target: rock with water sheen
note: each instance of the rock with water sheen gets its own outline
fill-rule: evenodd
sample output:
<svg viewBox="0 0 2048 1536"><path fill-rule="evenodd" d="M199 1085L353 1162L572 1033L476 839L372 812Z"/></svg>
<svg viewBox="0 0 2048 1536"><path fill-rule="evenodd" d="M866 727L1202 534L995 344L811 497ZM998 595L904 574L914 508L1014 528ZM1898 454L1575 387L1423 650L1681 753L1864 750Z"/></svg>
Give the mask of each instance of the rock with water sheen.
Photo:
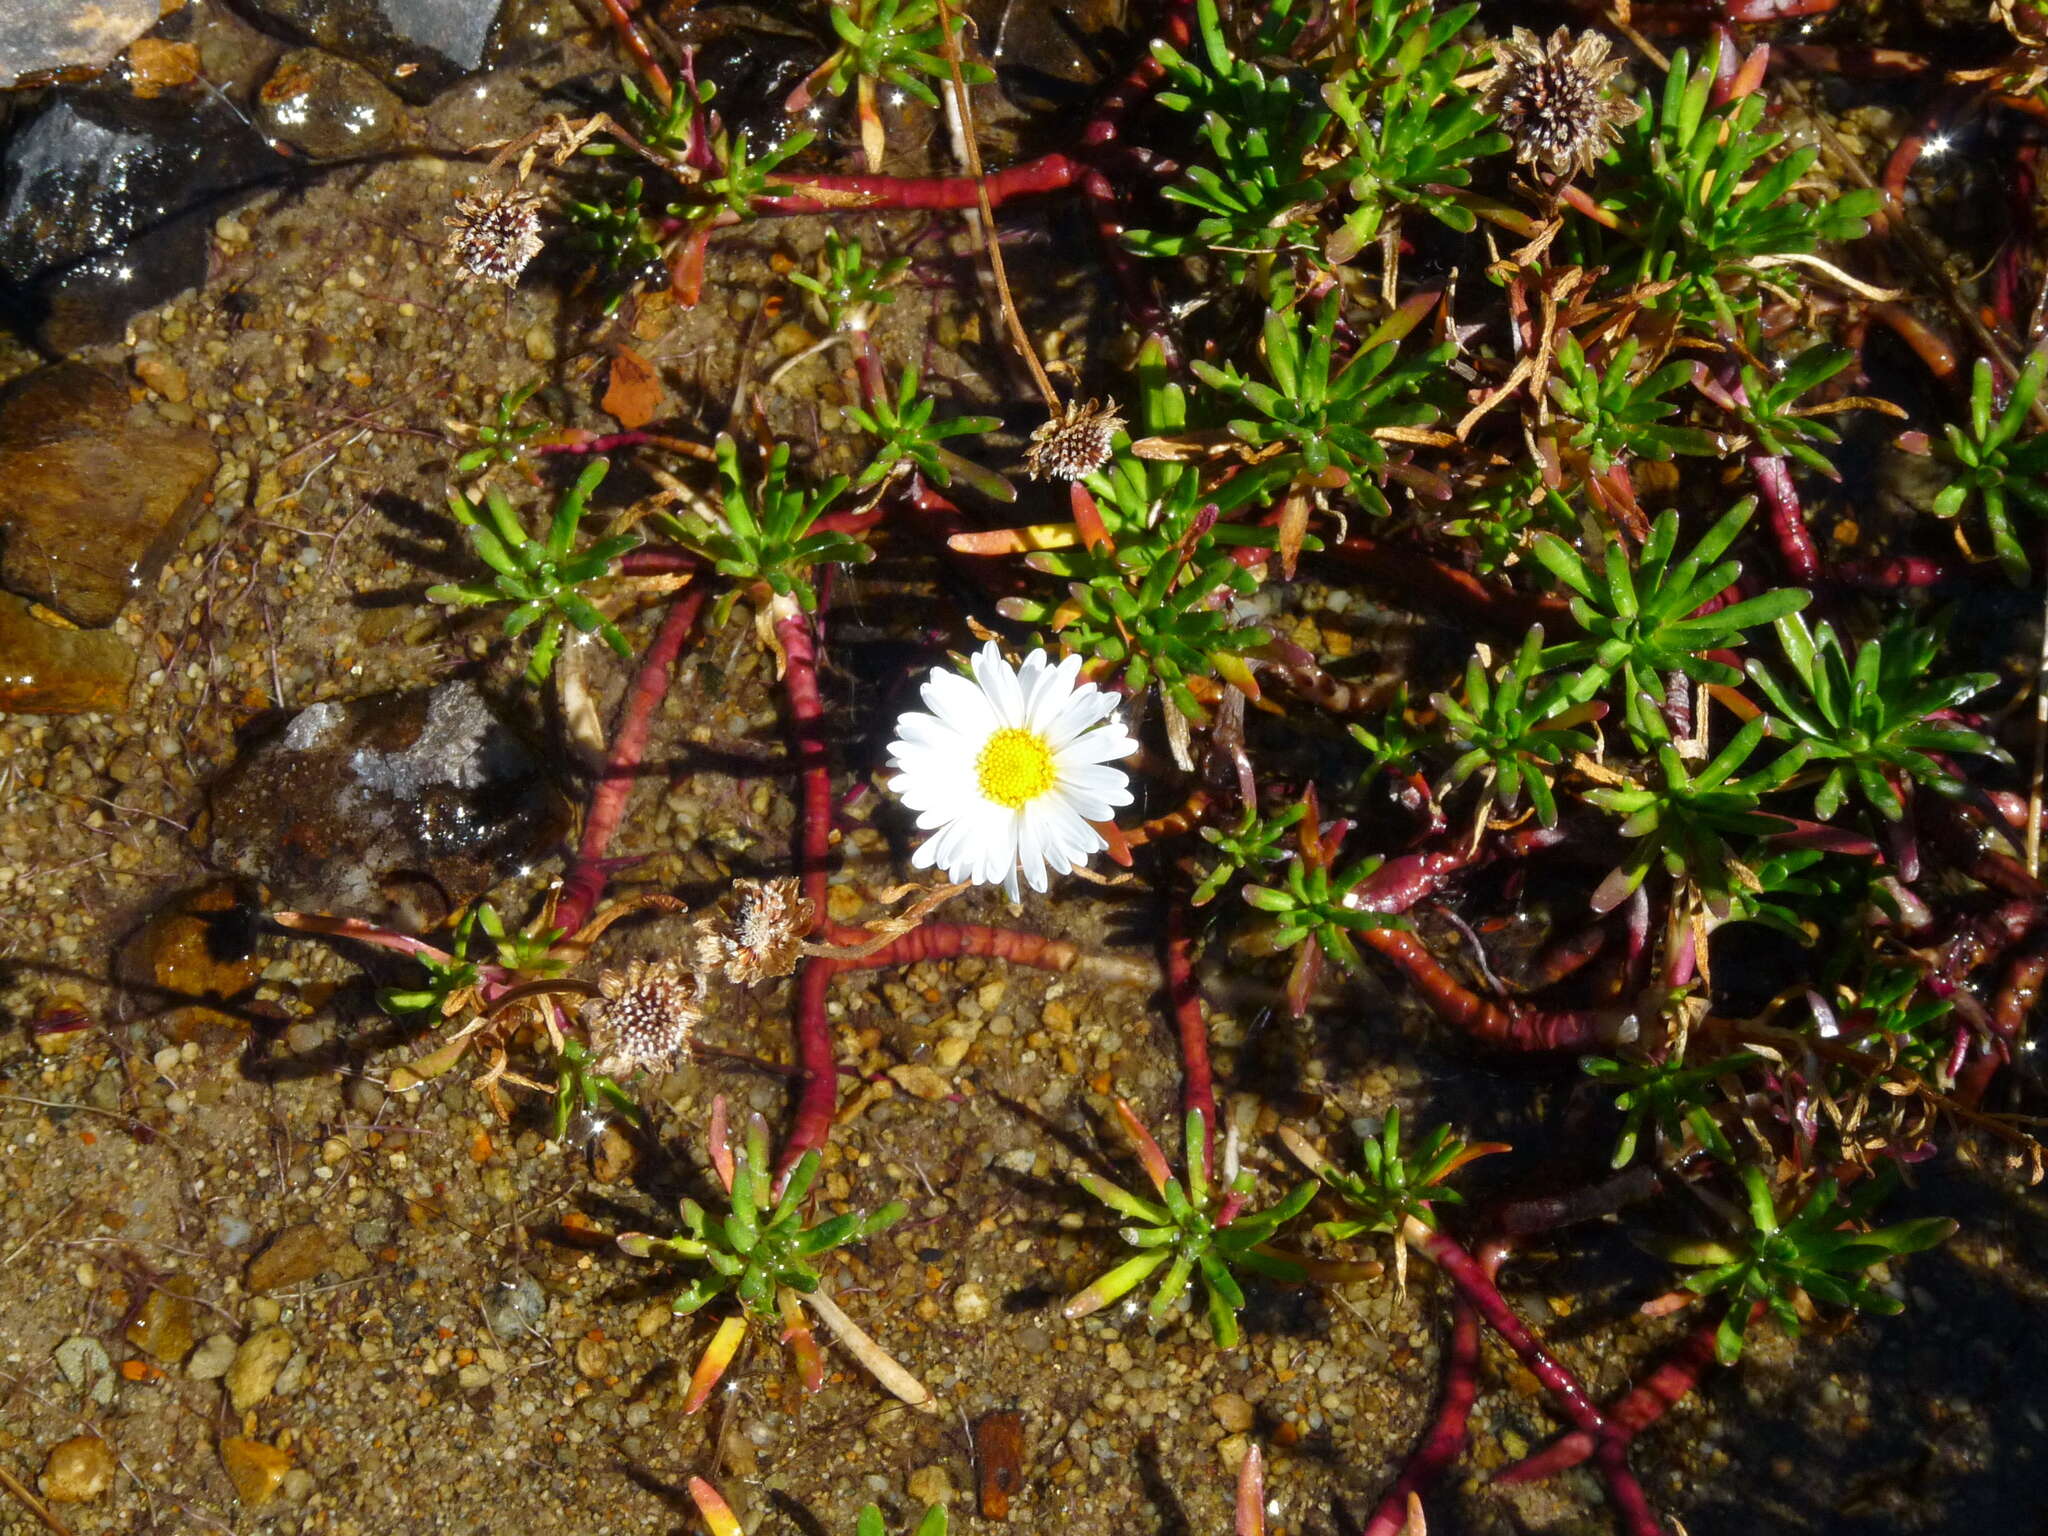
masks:
<svg viewBox="0 0 2048 1536"><path fill-rule="evenodd" d="M300 47L283 56L256 96L256 114L265 131L317 160L336 160L383 151L402 141L411 125L405 104L364 68L318 49Z"/></svg>
<svg viewBox="0 0 2048 1536"><path fill-rule="evenodd" d="M0 583L85 627L107 626L175 549L199 507L218 457L206 431L168 423L146 407L134 406L123 383L81 363L62 363L32 372L0 393Z"/></svg>
<svg viewBox="0 0 2048 1536"><path fill-rule="evenodd" d="M80 630L38 615L35 604L12 594L0 592L0 713L53 715L115 712L125 707L137 659L131 647L109 630Z"/></svg>
<svg viewBox="0 0 2048 1536"><path fill-rule="evenodd" d="M424 103L467 73L484 67L500 0L251 0L251 11L274 29L364 66L410 102Z"/></svg>
<svg viewBox="0 0 2048 1536"><path fill-rule="evenodd" d="M0 154L0 299L55 352L119 338L128 317L199 283L205 278L211 224L239 195L288 173L291 165L226 101L194 88L143 101L124 91L85 89L57 91L37 113L15 124Z"/></svg>
<svg viewBox="0 0 2048 1536"><path fill-rule="evenodd" d="M89 5L78 0L7 0L0 8L0 89L21 85L25 77L50 75L71 70L103 68L158 22L161 12L160 0L94 0Z"/></svg>
<svg viewBox="0 0 2048 1536"><path fill-rule="evenodd" d="M563 827L564 803L537 760L473 684L459 680L424 689L310 706L244 754L212 792L212 857L217 864L263 880L276 906L357 916L419 928L479 894L552 843Z"/></svg>

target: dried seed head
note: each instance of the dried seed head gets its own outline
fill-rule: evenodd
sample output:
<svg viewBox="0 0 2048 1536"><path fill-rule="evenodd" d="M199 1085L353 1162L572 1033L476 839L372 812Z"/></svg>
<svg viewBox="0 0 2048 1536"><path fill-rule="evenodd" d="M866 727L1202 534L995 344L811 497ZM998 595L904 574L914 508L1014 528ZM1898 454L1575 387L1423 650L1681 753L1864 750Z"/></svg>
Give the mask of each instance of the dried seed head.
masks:
<svg viewBox="0 0 2048 1536"><path fill-rule="evenodd" d="M1639 104L1609 91L1623 61L1608 57L1609 41L1597 33L1585 33L1573 42L1567 29L1560 27L1544 42L1525 28L1515 27L1509 40L1495 43L1496 63L1483 82L1488 92L1487 104L1498 116L1520 162L1536 164L1558 176L1587 173L1618 137L1618 130L1641 115Z"/></svg>
<svg viewBox="0 0 2048 1536"><path fill-rule="evenodd" d="M598 1071L611 1073L643 1067L662 1067L673 1061L702 1017L695 984L674 960L631 962L624 972L604 971L598 980L601 997L587 1006L584 1012Z"/></svg>
<svg viewBox="0 0 2048 1536"><path fill-rule="evenodd" d="M699 971L719 974L733 984L744 985L789 974L800 958L802 941L816 917L814 905L802 896L800 882L789 876L767 881L744 879L735 882L725 910L708 914L696 922L696 961Z"/></svg>
<svg viewBox="0 0 2048 1536"><path fill-rule="evenodd" d="M489 190L470 192L455 201L455 215L444 220L451 228L443 259L455 268L458 282L492 281L512 286L543 247L540 231L540 197L515 189L506 191Z"/></svg>
<svg viewBox="0 0 2048 1536"><path fill-rule="evenodd" d="M1052 478L1075 480L1101 469L1112 456L1114 435L1126 425L1115 401L1070 401L1034 432L1025 455L1026 469L1033 479Z"/></svg>

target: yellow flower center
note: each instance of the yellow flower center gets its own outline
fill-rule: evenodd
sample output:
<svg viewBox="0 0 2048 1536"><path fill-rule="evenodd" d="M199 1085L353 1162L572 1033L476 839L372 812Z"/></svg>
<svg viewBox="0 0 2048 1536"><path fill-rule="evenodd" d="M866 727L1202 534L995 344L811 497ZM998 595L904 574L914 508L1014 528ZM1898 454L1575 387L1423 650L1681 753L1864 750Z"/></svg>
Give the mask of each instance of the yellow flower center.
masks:
<svg viewBox="0 0 2048 1536"><path fill-rule="evenodd" d="M989 800L1012 809L1018 808L1046 793L1055 783L1055 769L1052 754L1043 739L1035 733L1021 728L1003 728L992 734L976 760L976 774L980 790Z"/></svg>

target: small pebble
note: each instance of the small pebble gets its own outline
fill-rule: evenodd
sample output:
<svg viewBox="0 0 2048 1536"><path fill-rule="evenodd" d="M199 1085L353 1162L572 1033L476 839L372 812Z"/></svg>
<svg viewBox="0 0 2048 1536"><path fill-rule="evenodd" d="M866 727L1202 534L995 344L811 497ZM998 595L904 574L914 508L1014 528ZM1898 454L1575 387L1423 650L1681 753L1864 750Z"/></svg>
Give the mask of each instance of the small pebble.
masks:
<svg viewBox="0 0 2048 1536"><path fill-rule="evenodd" d="M81 1503L97 1498L110 1486L115 1469L115 1457L105 1441L95 1435L81 1435L61 1442L50 1451L39 1481L40 1490L50 1503Z"/></svg>
<svg viewBox="0 0 2048 1536"><path fill-rule="evenodd" d="M217 1380L224 1376L234 1361L237 1351L236 1341L228 1333L217 1333L208 1337L194 1349L186 1364L187 1375L193 1379L202 1381Z"/></svg>
<svg viewBox="0 0 2048 1536"><path fill-rule="evenodd" d="M978 1323L986 1319L992 1310L991 1301L984 1287L974 1282L968 1282L955 1289L952 1305L956 1319L963 1323Z"/></svg>

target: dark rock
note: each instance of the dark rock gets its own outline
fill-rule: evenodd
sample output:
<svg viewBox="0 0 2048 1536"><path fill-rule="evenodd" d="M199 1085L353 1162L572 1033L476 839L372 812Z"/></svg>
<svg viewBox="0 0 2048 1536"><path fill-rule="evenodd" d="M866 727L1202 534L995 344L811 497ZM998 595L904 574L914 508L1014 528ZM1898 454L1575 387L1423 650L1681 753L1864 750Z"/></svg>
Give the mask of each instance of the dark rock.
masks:
<svg viewBox="0 0 2048 1536"><path fill-rule="evenodd" d="M552 844L564 827L565 805L538 762L471 683L458 680L425 689L312 706L296 714L281 731L246 752L212 791L212 855L219 864L265 881L277 906L357 916L415 928L431 924Z"/></svg>
<svg viewBox="0 0 2048 1536"><path fill-rule="evenodd" d="M292 36L362 65L407 100L419 105L485 63L500 0L250 0L250 10Z"/></svg>
<svg viewBox="0 0 2048 1536"><path fill-rule="evenodd" d="M300 48L285 54L257 95L256 116L266 132L317 160L334 160L381 151L402 141L411 123L405 105L364 68L314 48Z"/></svg>
<svg viewBox="0 0 2048 1536"><path fill-rule="evenodd" d="M38 618L30 601L0 591L0 713L65 714L118 711L125 706L135 667L135 652L111 631L82 631Z"/></svg>
<svg viewBox="0 0 2048 1536"><path fill-rule="evenodd" d="M128 317L204 280L210 223L236 195L288 173L289 166L232 106L210 94L181 92L147 101L108 91L57 92L42 110L16 126L0 159L0 296L22 326L37 330L47 346L59 351L118 338Z"/></svg>
<svg viewBox="0 0 2048 1536"><path fill-rule="evenodd" d="M27 76L44 76L75 69L99 69L112 61L136 39L156 25L160 15L159 0L99 0L87 6L76 0L8 0L0 9L0 88L16 86Z"/></svg>
<svg viewBox="0 0 2048 1536"><path fill-rule="evenodd" d="M0 394L0 583L89 628L109 624L180 542L217 465L217 455L205 430L168 424L147 407L133 404L125 384L83 364L63 363L28 374Z"/></svg>

